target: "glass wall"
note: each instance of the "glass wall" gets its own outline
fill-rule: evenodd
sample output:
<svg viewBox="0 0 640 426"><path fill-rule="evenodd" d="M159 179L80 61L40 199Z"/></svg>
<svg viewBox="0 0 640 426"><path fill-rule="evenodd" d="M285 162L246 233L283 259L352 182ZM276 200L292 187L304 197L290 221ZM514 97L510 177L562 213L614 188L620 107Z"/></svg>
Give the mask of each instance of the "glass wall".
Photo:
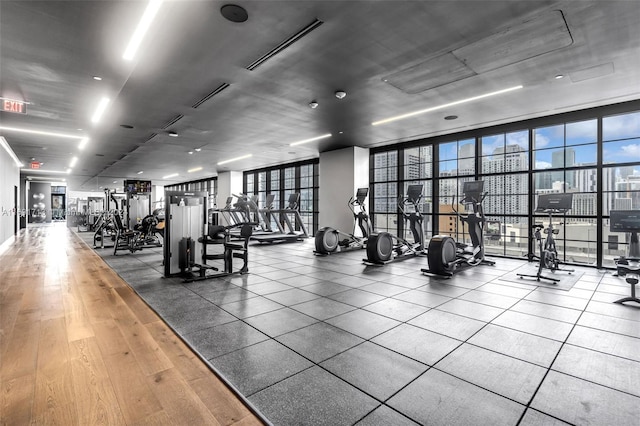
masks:
<svg viewBox="0 0 640 426"><path fill-rule="evenodd" d="M614 267L613 259L628 251L629 235L609 232L609 212L613 209L627 209L640 210L640 113L636 104L633 109L622 104L504 125L465 133L464 137L444 136L371 150L372 221L377 231L386 231L399 235L408 235L397 208L397 198L405 192L409 184L422 183L424 197L421 208L425 216L425 229L428 238L434 233L451 235L459 241L469 242L468 232L454 211L465 213L465 206L461 204L463 182L478 179L483 180L487 194L483 204L487 221L485 225L485 245L487 254L520 257L537 248L532 236L531 225L542 222L547 226L550 219L560 231L555 238L561 258L569 263ZM535 211L539 194L573 193L572 208L566 214L550 216Z"/></svg>
<svg viewBox="0 0 640 426"><path fill-rule="evenodd" d="M168 191L204 191L208 193L208 197L209 209L215 209L218 205L220 208L224 207L225 200L220 200L221 205L219 205L217 198L217 177L210 178L170 185L164 187L165 192Z"/></svg>

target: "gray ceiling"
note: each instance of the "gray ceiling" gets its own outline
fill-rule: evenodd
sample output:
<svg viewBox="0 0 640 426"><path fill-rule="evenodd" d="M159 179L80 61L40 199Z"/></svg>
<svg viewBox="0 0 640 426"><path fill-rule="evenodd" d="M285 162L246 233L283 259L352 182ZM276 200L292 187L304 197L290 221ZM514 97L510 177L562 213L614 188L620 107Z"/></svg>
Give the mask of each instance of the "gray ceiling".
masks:
<svg viewBox="0 0 640 426"><path fill-rule="evenodd" d="M226 170L244 170L317 157L319 152L351 146L371 147L640 98L640 7L637 1L312 1L237 1L249 14L246 23L229 22L219 13L225 1L164 1L133 61L124 61L121 56L147 4L142 1L0 1L0 97L28 101L27 114L0 112L0 126L90 136L86 149L78 151L79 140L0 130L22 162L43 161L42 170L65 171L72 156L80 157L71 174L50 176L65 177L72 190L94 190L128 178L147 179L162 184L205 178ZM408 112L436 107L518 85L523 89L440 109L375 127L372 122ZM249 65L316 20L322 23L250 71ZM102 95L112 99L101 121L96 125L89 121ZM289 143L329 133L329 138L295 147ZM219 166L217 162L250 153L251 158ZM204 98L225 84L230 85L201 103ZM333 92L346 90L347 96L339 101ZM167 181L161 178L174 172L180 175ZM187 174L188 169L200 166L204 170ZM320 105L314 109L308 106L313 99ZM443 120L451 114L459 119Z"/></svg>

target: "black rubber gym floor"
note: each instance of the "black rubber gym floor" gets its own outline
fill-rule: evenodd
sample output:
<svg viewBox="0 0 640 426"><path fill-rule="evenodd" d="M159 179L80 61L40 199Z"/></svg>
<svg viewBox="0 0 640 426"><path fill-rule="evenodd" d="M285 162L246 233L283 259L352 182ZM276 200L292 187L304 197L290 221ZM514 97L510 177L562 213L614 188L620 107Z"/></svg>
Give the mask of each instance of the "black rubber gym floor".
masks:
<svg viewBox="0 0 640 426"><path fill-rule="evenodd" d="M104 249L96 251L165 321L232 383L274 425L476 425L601 424L636 425L640 416L640 308L610 303L629 293L629 286L609 272L577 267L574 282L566 291L513 277L526 261L496 258L496 265L471 268L447 280L421 275L420 269L426 267L427 258L416 258L380 267L362 265L364 250L319 257L313 255L313 240L301 243L250 247L249 275L189 283L162 277L162 249L148 249L132 254ZM91 245L91 233L78 234Z"/></svg>

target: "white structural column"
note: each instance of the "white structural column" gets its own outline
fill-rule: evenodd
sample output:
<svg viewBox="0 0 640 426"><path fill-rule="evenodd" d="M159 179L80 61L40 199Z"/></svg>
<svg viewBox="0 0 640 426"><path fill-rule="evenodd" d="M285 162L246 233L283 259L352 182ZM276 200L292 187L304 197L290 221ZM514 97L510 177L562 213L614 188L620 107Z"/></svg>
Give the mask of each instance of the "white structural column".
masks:
<svg viewBox="0 0 640 426"><path fill-rule="evenodd" d="M229 171L225 172L219 173L217 179L218 190L217 195L217 205L218 209L224 208L227 197L241 193L243 189L243 173L238 171ZM224 220L221 215L218 219ZM220 224L226 224L225 222Z"/></svg>
<svg viewBox="0 0 640 426"><path fill-rule="evenodd" d="M369 187L369 148L351 147L343 149L320 153L319 168L319 228L329 226L350 234L353 230L353 217L347 205L348 200L355 195L357 188ZM360 230L356 228L356 235L361 236ZM367 211L369 199L368 197L366 203Z"/></svg>

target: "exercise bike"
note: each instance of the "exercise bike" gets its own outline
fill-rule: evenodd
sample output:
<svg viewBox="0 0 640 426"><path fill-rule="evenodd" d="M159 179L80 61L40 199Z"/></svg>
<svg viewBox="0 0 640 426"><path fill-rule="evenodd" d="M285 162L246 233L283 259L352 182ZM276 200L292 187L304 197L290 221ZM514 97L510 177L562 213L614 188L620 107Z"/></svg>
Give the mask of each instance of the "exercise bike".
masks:
<svg viewBox="0 0 640 426"><path fill-rule="evenodd" d="M419 184L413 184L408 187L406 197L399 197L398 203L398 207L402 214L404 219L409 222L409 227L412 233L414 242L412 243L401 237L393 235L387 232L372 233L368 238L366 248L367 258L362 260L367 264L380 265L394 261L404 260L408 258L425 254L423 224L423 217L419 206L423 196L422 191L423 185Z"/></svg>
<svg viewBox="0 0 640 426"><path fill-rule="evenodd" d="M553 226L553 214L564 214L572 208L573 193L563 194L540 194L538 197L538 205L535 211L539 213L544 213L549 215L549 224L545 230L543 223L535 223L532 227L534 231L534 238L538 245L540 254L531 253L527 254L529 261L536 259L539 261L538 270L536 275L524 274L519 273L516 275L522 278L526 277L535 278L537 281L546 280L556 284L560 279L550 277L542 275L543 269L547 269L554 273L557 271L563 271L570 274L575 271L572 269L560 269L560 265L565 263L560 261L554 237L561 231ZM543 231L547 235L543 242L542 235Z"/></svg>
<svg viewBox="0 0 640 426"><path fill-rule="evenodd" d="M320 255L324 255L358 249L362 249L366 246L368 237L371 233L371 227L365 205L365 200L368 194L368 188L357 188L356 196L349 199L348 206L352 213L354 222L353 234L347 234L331 227L323 227L316 233L315 240L315 248L314 253ZM355 236L356 226L361 230L362 237ZM358 212L355 211L358 207Z"/></svg>
<svg viewBox="0 0 640 426"><path fill-rule="evenodd" d="M463 191L464 197L459 201L467 209L468 204L472 206L472 212L463 215L454 207L455 197L452 201L452 209L463 224L467 224L471 241L471 245L457 242L451 237L447 235L435 235L430 241L427 254L429 269L421 269L421 272L441 276L449 277L465 268L481 265L495 265L495 262L485 259L483 230L486 221L482 204L488 192L483 192L484 181L468 181L463 183Z"/></svg>
<svg viewBox="0 0 640 426"><path fill-rule="evenodd" d="M610 232L620 232L631 233L630 238L628 254L619 258L614 259L617 271L617 276L624 277L626 282L631 285L631 293L630 297L625 297L615 301L614 303L635 302L640 304L640 300L636 295L636 286L640 280L640 245L638 237L638 232L640 232L640 212L636 211L618 210L612 210L610 213Z"/></svg>

